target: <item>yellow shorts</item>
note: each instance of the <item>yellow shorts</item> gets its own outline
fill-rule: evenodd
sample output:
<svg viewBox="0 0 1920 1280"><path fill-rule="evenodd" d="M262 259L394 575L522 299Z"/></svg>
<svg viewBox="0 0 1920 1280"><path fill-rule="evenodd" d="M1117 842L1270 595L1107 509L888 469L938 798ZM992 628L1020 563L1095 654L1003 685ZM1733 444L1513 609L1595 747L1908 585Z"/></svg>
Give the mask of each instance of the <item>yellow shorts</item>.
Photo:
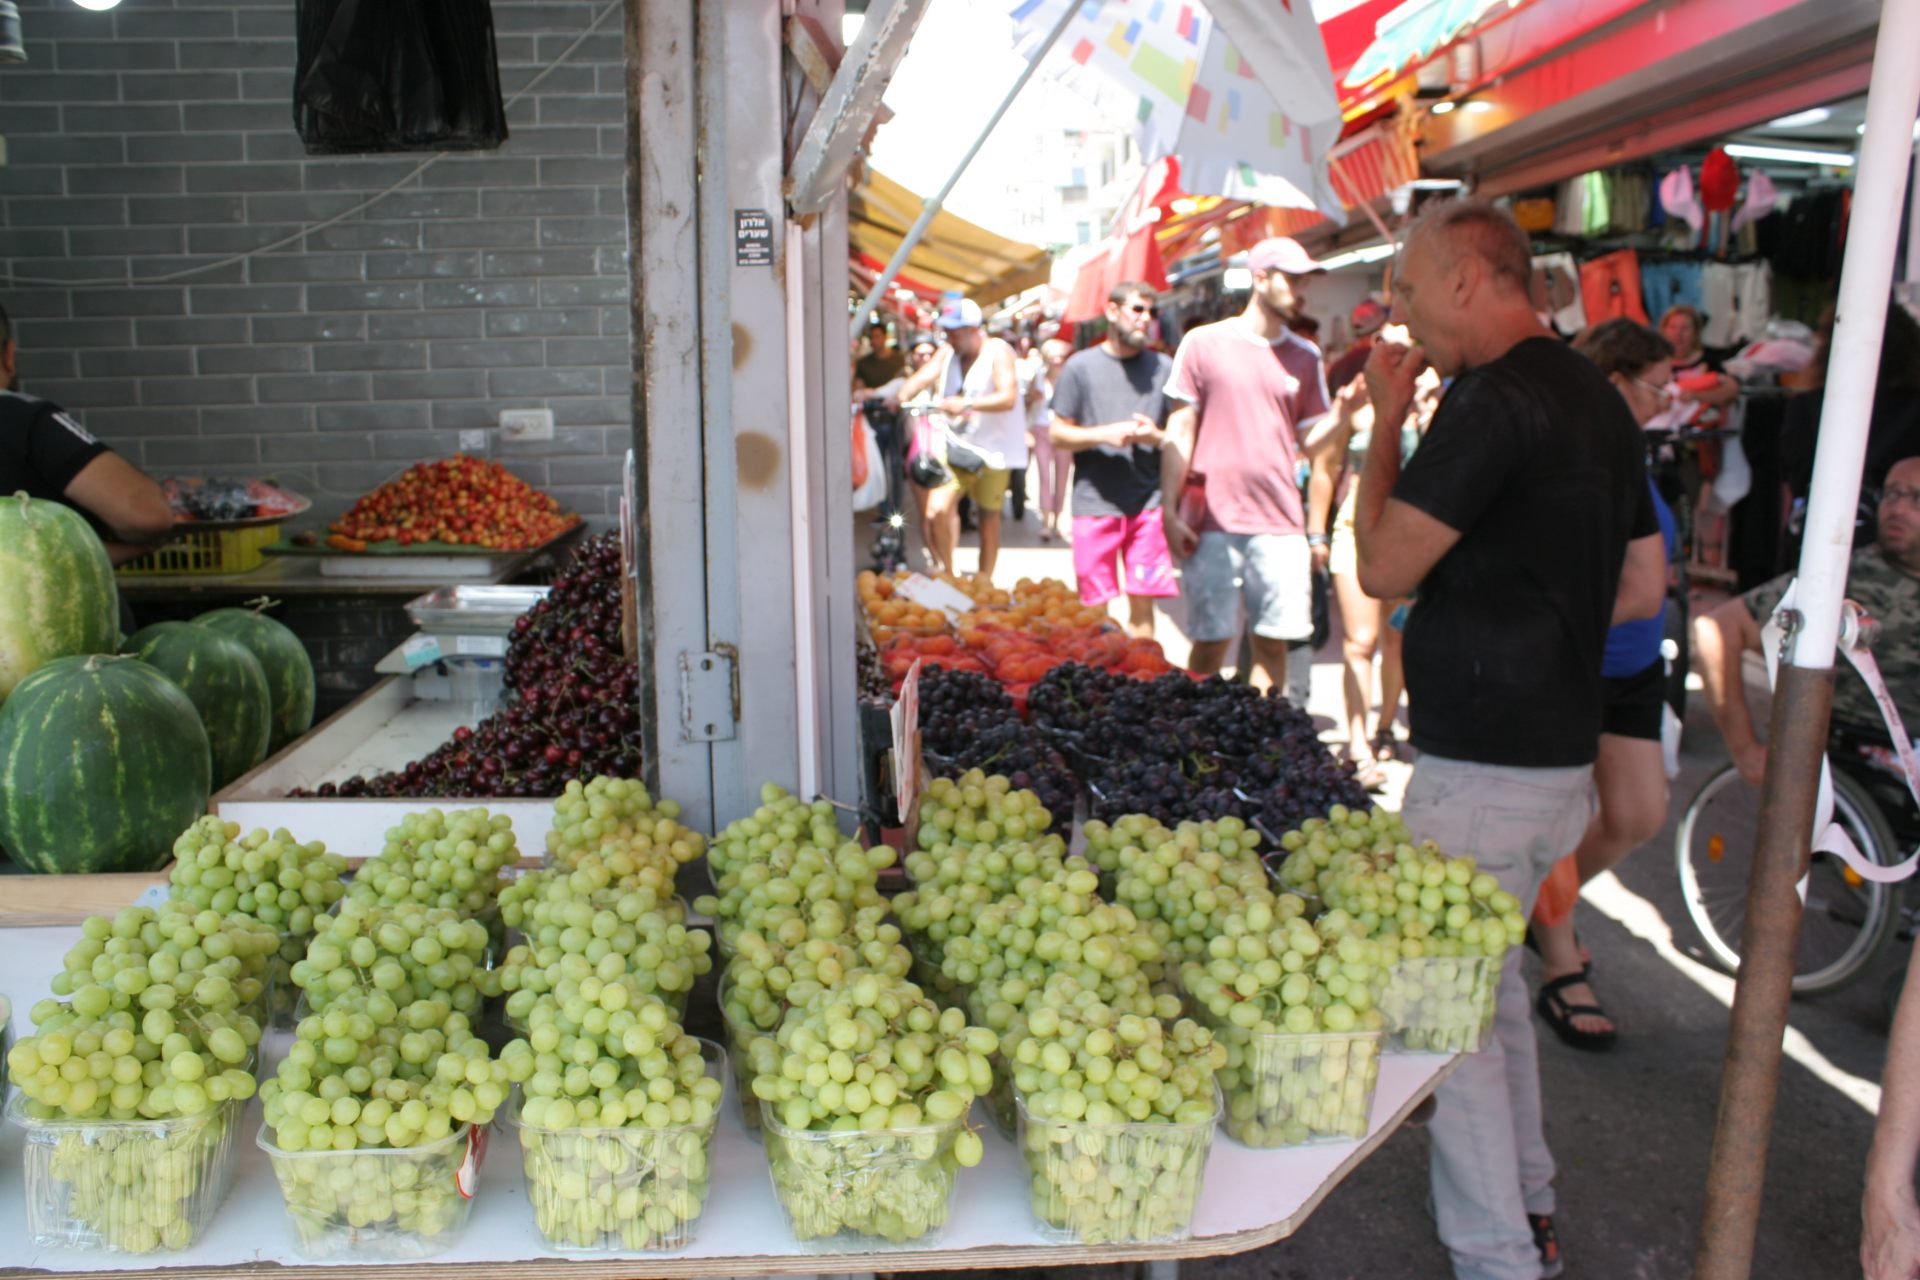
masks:
<svg viewBox="0 0 1920 1280"><path fill-rule="evenodd" d="M953 480L946 488L955 489L973 500L980 512L999 513L1010 486L1011 470L1003 468L983 468L971 474L949 467Z"/></svg>

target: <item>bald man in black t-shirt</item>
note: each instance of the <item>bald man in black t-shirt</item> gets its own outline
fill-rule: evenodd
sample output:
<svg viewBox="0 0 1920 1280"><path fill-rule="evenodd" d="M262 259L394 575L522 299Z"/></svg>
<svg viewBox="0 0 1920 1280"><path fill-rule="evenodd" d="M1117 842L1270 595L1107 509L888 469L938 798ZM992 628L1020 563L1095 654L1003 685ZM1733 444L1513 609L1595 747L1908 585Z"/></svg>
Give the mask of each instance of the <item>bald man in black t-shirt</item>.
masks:
<svg viewBox="0 0 1920 1280"><path fill-rule="evenodd" d="M57 404L18 392L17 349L5 310L0 309L0 396L0 498L23 491L31 497L60 502L78 511L99 533L115 566L147 553L164 541L173 527L173 513L158 484L93 436Z"/></svg>

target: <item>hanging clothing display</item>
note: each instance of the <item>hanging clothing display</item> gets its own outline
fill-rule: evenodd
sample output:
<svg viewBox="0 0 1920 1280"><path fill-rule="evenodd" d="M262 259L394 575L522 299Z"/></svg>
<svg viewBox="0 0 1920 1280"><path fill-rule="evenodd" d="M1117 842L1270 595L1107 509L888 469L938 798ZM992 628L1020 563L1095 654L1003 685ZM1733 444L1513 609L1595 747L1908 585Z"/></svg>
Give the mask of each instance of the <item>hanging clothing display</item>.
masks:
<svg viewBox="0 0 1920 1280"><path fill-rule="evenodd" d="M1650 223L1652 207L1652 180L1648 173L1622 170L1610 173L1611 184L1611 232L1615 234L1632 234L1646 231Z"/></svg>
<svg viewBox="0 0 1920 1280"><path fill-rule="evenodd" d="M1607 235L1613 226L1612 185L1609 175L1603 172L1595 171L1583 175L1581 181L1583 188L1582 235L1589 237Z"/></svg>
<svg viewBox="0 0 1920 1280"><path fill-rule="evenodd" d="M1701 282L1702 296L1702 325L1700 335L1701 345L1710 348L1726 348L1737 344L1738 310L1736 269L1727 263L1709 262L1703 265Z"/></svg>
<svg viewBox="0 0 1920 1280"><path fill-rule="evenodd" d="M1580 282L1586 320L1590 325L1614 318L1628 318L1643 324L1649 323L1642 296L1638 255L1633 249L1621 249L1581 263Z"/></svg>
<svg viewBox="0 0 1920 1280"><path fill-rule="evenodd" d="M1673 306L1686 305L1700 310L1703 306L1702 283L1702 264L1694 261L1658 261L1643 263L1641 270L1643 299L1648 315L1657 320Z"/></svg>
<svg viewBox="0 0 1920 1280"><path fill-rule="evenodd" d="M1553 229L1560 235L1576 237L1584 235L1585 215L1585 190L1584 175L1565 180L1559 184L1556 195L1556 218Z"/></svg>
<svg viewBox="0 0 1920 1280"><path fill-rule="evenodd" d="M1691 170L1683 166L1670 172L1662 179L1659 189L1660 203L1665 214L1669 219L1683 221L1691 232L1691 238L1696 240L1705 220L1705 216L1694 193Z"/></svg>
<svg viewBox="0 0 1920 1280"><path fill-rule="evenodd" d="M1561 252L1535 256L1533 260L1534 274L1533 300L1536 309L1547 314L1553 327L1563 335L1572 336L1586 326L1587 320L1582 300L1579 265L1570 253Z"/></svg>

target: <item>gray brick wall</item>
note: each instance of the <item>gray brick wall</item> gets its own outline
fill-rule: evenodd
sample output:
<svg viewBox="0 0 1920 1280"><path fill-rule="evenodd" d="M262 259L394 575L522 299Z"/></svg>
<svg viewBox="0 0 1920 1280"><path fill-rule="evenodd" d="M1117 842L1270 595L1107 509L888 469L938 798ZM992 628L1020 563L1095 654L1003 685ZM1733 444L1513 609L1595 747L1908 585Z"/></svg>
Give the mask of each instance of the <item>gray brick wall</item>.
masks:
<svg viewBox="0 0 1920 1280"><path fill-rule="evenodd" d="M618 509L607 458L624 454L631 422L625 274L623 64L619 1L493 0L502 79L509 97L556 59L610 6L613 12L508 115L512 138L499 152L450 156L415 174L425 155L306 157L290 122L295 26L293 0L126 0L113 12L86 12L67 0L20 0L29 63L0 68L0 128L9 154L0 176L0 295L16 323L24 388L64 403L101 437L154 474L248 471L276 475L314 499L317 515L330 516L410 462L454 452L463 430L486 430L489 454L600 525ZM510 444L497 438L500 411L551 408L553 440ZM399 190L329 226L317 226L405 179ZM236 262L224 260L293 237L290 244Z"/></svg>

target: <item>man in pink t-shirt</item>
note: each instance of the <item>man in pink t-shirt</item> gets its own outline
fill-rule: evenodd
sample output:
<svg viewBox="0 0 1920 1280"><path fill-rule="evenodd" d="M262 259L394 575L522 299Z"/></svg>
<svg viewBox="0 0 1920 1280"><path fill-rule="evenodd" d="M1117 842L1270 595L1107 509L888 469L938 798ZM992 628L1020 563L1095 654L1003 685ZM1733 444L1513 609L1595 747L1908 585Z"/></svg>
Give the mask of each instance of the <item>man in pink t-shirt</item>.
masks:
<svg viewBox="0 0 1920 1280"><path fill-rule="evenodd" d="M1216 673L1245 626L1251 624L1255 688L1270 689L1287 669L1288 642L1312 636L1311 559L1297 470L1308 428L1329 410L1329 398L1319 349L1287 328L1303 303L1302 280L1323 269L1292 239L1272 238L1255 245L1247 258L1253 281L1248 308L1239 316L1190 330L1181 340L1165 392L1182 403L1169 418L1162 455L1162 511L1169 548L1183 563L1182 592L1187 604L1191 670ZM1286 682L1289 696L1304 703L1304 678Z"/></svg>

